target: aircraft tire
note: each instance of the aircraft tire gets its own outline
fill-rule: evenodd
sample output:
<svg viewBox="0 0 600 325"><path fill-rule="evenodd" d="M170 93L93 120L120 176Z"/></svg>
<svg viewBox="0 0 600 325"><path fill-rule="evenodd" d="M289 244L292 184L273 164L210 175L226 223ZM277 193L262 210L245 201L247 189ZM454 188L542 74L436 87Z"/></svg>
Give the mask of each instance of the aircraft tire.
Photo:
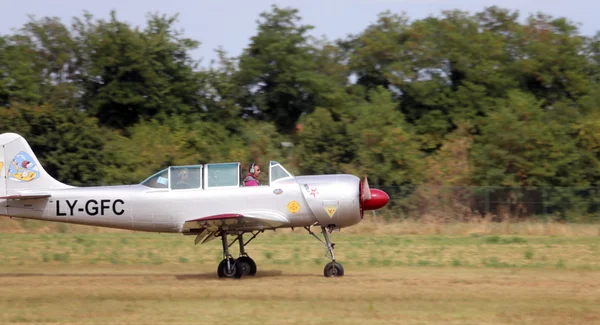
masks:
<svg viewBox="0 0 600 325"><path fill-rule="evenodd" d="M248 275L252 276L256 274L257 270L257 268L256 264L253 259L247 256L242 256L237 259L237 265L239 265L242 270L242 274L245 276Z"/></svg>
<svg viewBox="0 0 600 325"><path fill-rule="evenodd" d="M344 270L341 264L340 264L336 262L330 262L325 266L324 271L324 276L327 277L339 277L344 275Z"/></svg>
<svg viewBox="0 0 600 325"><path fill-rule="evenodd" d="M227 258L220 262L217 272L219 277L220 278L241 278L242 274L242 270L235 259L231 258L230 259L230 263L233 263L233 266L228 271L227 264Z"/></svg>

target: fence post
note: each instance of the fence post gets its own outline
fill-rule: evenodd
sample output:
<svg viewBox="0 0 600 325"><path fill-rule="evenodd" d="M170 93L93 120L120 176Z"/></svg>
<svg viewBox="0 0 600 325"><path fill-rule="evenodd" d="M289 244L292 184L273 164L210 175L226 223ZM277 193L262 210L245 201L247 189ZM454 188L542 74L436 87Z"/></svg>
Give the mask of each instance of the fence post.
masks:
<svg viewBox="0 0 600 325"><path fill-rule="evenodd" d="M547 196L546 187L542 187L542 208L543 206L542 212L545 223L547 222L547 204L546 206Z"/></svg>
<svg viewBox="0 0 600 325"><path fill-rule="evenodd" d="M490 211L490 207L489 190L489 186L485 186L485 213L484 217L486 217L489 215Z"/></svg>

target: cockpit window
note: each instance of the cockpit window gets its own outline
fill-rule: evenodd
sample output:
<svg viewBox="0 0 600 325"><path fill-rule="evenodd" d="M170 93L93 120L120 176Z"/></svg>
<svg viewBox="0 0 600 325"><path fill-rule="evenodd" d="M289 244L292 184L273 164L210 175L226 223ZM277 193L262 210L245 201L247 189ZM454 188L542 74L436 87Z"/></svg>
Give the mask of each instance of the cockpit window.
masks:
<svg viewBox="0 0 600 325"><path fill-rule="evenodd" d="M153 188L168 188L169 186L168 169L165 169L153 175L141 183L141 185L144 185Z"/></svg>
<svg viewBox="0 0 600 325"><path fill-rule="evenodd" d="M274 161L270 161L270 183L272 183L277 180L293 176L284 168L278 163Z"/></svg>
<svg viewBox="0 0 600 325"><path fill-rule="evenodd" d="M201 166L178 166L176 167L171 167L171 189L197 189L201 187Z"/></svg>
<svg viewBox="0 0 600 325"><path fill-rule="evenodd" d="M239 163L218 163L214 164L206 164L205 176L206 188L225 187L239 187L240 170Z"/></svg>

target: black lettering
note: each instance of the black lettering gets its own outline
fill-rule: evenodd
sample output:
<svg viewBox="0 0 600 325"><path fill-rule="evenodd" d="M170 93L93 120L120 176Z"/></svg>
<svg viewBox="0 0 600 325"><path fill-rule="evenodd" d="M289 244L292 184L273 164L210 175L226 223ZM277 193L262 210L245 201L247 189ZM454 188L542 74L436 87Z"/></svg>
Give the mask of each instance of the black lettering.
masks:
<svg viewBox="0 0 600 325"><path fill-rule="evenodd" d="M98 214L98 210L97 203L99 203L95 200L91 199L92 200L88 200L85 205L85 209L87 214L93 216ZM94 203L95 205L91 207L90 208L90 203Z"/></svg>
<svg viewBox="0 0 600 325"><path fill-rule="evenodd" d="M110 206L107 204L110 203L110 200L104 199L105 200L101 200L101 215L103 216L105 213L105 209L110 209ZM106 203L107 205L104 204Z"/></svg>
<svg viewBox="0 0 600 325"><path fill-rule="evenodd" d="M112 207L113 213L116 215L122 215L124 213L124 209L122 209L119 211L116 210L116 204L119 203L124 204L124 201L120 199L118 199L114 201Z"/></svg>
<svg viewBox="0 0 600 325"><path fill-rule="evenodd" d="M79 212L83 212L84 210L84 208L79 208L78 210Z"/></svg>
<svg viewBox="0 0 600 325"><path fill-rule="evenodd" d="M60 212L60 200L56 200L56 215L59 216L66 216L66 213L64 213Z"/></svg>
<svg viewBox="0 0 600 325"><path fill-rule="evenodd" d="M78 200L75 200L72 204L71 206L71 203L68 201L70 200L66 200L68 206L70 210L70 215L73 216L73 210Z"/></svg>

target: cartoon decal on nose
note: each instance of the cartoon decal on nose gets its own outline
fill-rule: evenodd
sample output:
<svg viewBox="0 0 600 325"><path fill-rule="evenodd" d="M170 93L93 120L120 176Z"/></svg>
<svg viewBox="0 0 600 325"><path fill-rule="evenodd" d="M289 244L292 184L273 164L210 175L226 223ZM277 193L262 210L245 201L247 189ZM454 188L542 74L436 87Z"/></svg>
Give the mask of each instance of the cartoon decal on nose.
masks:
<svg viewBox="0 0 600 325"><path fill-rule="evenodd" d="M38 167L30 155L24 152L19 152L13 159L8 167L8 179L13 181L22 182L29 182L38 178L40 174L38 168Z"/></svg>

